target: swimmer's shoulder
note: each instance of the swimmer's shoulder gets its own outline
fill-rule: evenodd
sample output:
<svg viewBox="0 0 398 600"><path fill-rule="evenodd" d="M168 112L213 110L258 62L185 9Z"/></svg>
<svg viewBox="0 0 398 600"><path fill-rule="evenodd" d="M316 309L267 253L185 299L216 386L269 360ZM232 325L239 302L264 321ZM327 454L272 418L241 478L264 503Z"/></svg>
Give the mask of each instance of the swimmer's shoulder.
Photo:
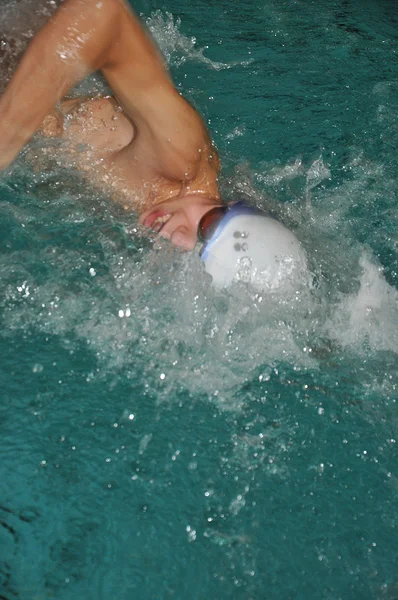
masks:
<svg viewBox="0 0 398 600"><path fill-rule="evenodd" d="M135 127L112 96L104 97L80 97L62 100L58 107L51 112L44 120L40 132L47 137L63 137L74 146L78 145L83 151L85 147L107 155L118 152L133 142L136 132Z"/></svg>

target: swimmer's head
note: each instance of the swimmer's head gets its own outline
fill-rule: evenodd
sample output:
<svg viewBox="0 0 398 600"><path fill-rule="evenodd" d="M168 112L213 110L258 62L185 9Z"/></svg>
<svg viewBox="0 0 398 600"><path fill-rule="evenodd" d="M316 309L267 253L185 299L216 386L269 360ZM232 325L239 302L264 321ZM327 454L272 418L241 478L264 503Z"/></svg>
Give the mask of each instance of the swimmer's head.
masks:
<svg viewBox="0 0 398 600"><path fill-rule="evenodd" d="M200 253L206 270L211 276L216 286L224 287L235 281L244 281L262 289L273 290L283 288L287 285L298 281L303 273L307 273L305 252L294 234L281 223L259 210L248 206L241 202L228 206L214 207L201 218L198 228L198 237L204 244Z"/></svg>
<svg viewBox="0 0 398 600"><path fill-rule="evenodd" d="M193 194L162 202L141 214L139 222L170 241L173 245L186 250L194 250L198 239L204 243L200 254L206 270L212 277L214 284L219 287L224 287L235 281L249 282L262 289L272 289L285 288L287 283L296 281L298 274L307 273L305 252L294 234L282 224L259 210L248 206L241 202L230 205L222 205L218 199Z"/></svg>
<svg viewBox="0 0 398 600"><path fill-rule="evenodd" d="M191 194L186 196L172 199L168 201L161 202L150 209L142 213L139 218L139 223L149 228L163 237L169 240L174 246L179 247L185 250L193 250L197 242L197 234L199 222L206 213L213 208L221 205L220 200L211 198L198 194Z"/></svg>

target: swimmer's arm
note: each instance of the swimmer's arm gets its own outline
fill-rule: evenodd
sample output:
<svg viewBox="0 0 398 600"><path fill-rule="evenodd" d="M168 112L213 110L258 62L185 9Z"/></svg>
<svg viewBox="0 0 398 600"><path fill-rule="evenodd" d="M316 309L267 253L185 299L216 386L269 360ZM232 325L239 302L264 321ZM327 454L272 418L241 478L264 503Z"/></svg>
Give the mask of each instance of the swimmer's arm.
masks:
<svg viewBox="0 0 398 600"><path fill-rule="evenodd" d="M122 0L67 0L34 39L30 45L0 101L0 169L4 169L11 163L57 103L76 83L93 71L102 69L116 95L120 98L127 113L135 120L145 113L145 90L153 87L174 89L163 66L163 62L155 46L141 26L139 21Z"/></svg>

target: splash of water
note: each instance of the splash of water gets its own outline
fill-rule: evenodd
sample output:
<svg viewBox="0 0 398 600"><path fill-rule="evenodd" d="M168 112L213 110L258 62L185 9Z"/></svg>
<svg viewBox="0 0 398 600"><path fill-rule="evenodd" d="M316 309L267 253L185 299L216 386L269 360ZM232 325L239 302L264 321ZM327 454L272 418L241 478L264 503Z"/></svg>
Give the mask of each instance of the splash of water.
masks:
<svg viewBox="0 0 398 600"><path fill-rule="evenodd" d="M344 347L353 347L357 350L369 348L373 351L389 351L398 354L398 331L394 323L398 323L398 291L387 283L383 275L383 269L372 260L364 251L359 262L361 273L359 284L359 289L355 292L346 296L342 296L331 319L327 323L325 328L329 337L334 339Z"/></svg>
<svg viewBox="0 0 398 600"><path fill-rule="evenodd" d="M173 66L178 67L188 61L195 61L204 64L210 68L218 71L231 68L238 65L248 65L249 61L234 61L226 63L211 60L204 54L208 47L197 47L197 41L195 36L188 37L181 33L180 29L181 25L181 20L179 17L175 18L171 13L166 11L164 14L161 10L156 10L152 14L146 21L147 26L156 41L168 64Z"/></svg>

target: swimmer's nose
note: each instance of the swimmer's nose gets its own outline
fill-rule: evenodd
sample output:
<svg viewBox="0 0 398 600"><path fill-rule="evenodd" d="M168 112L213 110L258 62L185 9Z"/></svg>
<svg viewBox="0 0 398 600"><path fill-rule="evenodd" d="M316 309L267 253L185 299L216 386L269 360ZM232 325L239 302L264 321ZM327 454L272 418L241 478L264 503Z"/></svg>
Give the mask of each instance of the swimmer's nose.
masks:
<svg viewBox="0 0 398 600"><path fill-rule="evenodd" d="M181 227L173 233L170 239L171 243L175 246L181 249L188 251L192 251L195 247L197 240L196 232L192 232L189 228L185 227Z"/></svg>

